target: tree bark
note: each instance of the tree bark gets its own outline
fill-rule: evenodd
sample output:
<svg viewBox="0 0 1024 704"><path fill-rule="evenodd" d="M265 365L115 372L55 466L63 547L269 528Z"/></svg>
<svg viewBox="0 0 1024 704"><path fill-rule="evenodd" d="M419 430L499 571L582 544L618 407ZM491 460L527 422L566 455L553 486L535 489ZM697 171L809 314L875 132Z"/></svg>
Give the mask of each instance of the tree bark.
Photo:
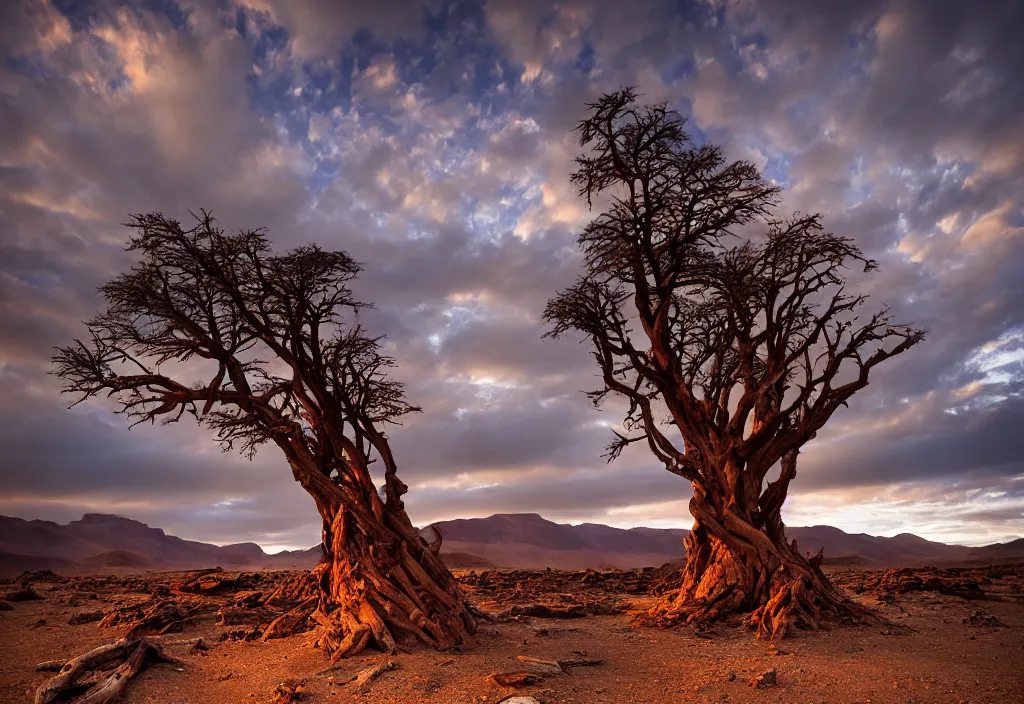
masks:
<svg viewBox="0 0 1024 704"><path fill-rule="evenodd" d="M732 615L744 615L744 623L757 630L758 637L773 640L784 637L793 627L818 630L826 620L860 622L868 619L881 620L873 611L855 602L831 584L820 568L822 553L810 559L801 554L795 541L787 542L785 528L776 509L763 518L754 510L742 516L734 506L715 511L712 501L701 501L696 494L689 505L696 522L685 540L687 554L679 591L663 600L638 620L644 624L667 628L684 622L701 628Z"/></svg>
<svg viewBox="0 0 1024 704"><path fill-rule="evenodd" d="M317 643L334 661L372 647L391 654L405 641L417 641L442 651L470 644L478 625L454 578L439 556L440 544L428 545L412 524L399 497L405 488L394 475L387 478L390 485L388 501L381 500L366 473L358 473L363 479L355 483L337 482L327 477L299 443L284 445L297 480L315 501L323 521L323 559L312 571L312 587L303 596L308 597L279 625L272 624L265 637L279 636L297 628L309 616L321 627Z"/></svg>
<svg viewBox="0 0 1024 704"><path fill-rule="evenodd" d="M325 556L313 572L317 587L317 603L311 617L323 628L317 643L331 654L332 660L357 653L369 645L388 653L394 652L401 640L414 640L440 650L455 648L471 642L476 624L454 578L438 556L418 534L404 514L388 516L390 525L364 526L349 512L342 507L324 527Z"/></svg>

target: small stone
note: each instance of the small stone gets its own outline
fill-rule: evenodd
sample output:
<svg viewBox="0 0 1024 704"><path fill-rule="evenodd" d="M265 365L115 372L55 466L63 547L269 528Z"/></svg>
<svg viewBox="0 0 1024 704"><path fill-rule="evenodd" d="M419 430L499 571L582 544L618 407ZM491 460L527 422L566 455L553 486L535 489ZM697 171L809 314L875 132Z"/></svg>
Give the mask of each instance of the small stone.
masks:
<svg viewBox="0 0 1024 704"><path fill-rule="evenodd" d="M68 621L68 625L79 625L102 620L104 613L100 610L95 611L79 612L72 615Z"/></svg>
<svg viewBox="0 0 1024 704"><path fill-rule="evenodd" d="M776 669L773 668L764 672L760 675L750 680L750 686L758 688L765 688L777 685L777 676Z"/></svg>
<svg viewBox="0 0 1024 704"><path fill-rule="evenodd" d="M518 655L517 659L522 662L525 668L531 672L542 675L556 675L565 674L561 666L557 661L550 660L522 655Z"/></svg>
<svg viewBox="0 0 1024 704"><path fill-rule="evenodd" d="M502 700L501 704L540 704L537 699L527 696L515 696Z"/></svg>
<svg viewBox="0 0 1024 704"><path fill-rule="evenodd" d="M727 676L727 680L731 682L736 680L736 675L735 671L729 671L728 675Z"/></svg>
<svg viewBox="0 0 1024 704"><path fill-rule="evenodd" d="M494 673L487 678L501 686L518 688L539 683L543 679L535 674L527 672L509 672L507 673Z"/></svg>

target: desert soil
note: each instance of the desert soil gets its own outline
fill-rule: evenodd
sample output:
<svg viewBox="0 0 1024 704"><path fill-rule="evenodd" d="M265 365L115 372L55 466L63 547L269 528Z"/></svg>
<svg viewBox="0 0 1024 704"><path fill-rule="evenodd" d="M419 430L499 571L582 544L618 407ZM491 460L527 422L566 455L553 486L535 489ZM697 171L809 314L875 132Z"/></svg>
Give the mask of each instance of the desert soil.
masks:
<svg viewBox="0 0 1024 704"><path fill-rule="evenodd" d="M541 703L677 702L946 703L1024 703L1024 568L984 581L985 599L967 599L931 591L913 591L879 599L878 591L865 591L853 597L874 607L900 628L847 626L789 637L772 648L741 627L723 625L702 634L685 628L663 631L631 627L631 615L650 606L655 596L624 593L622 578L587 586L585 603L617 603L623 613L559 619L518 616L504 622L482 623L476 644L461 653L438 653L419 648L392 656L372 654L343 661L333 668L308 633L269 641L219 640L238 626L218 626L214 612L199 616L180 633L150 636L183 663L151 665L129 683L126 703L175 704L217 702L264 704L275 700L274 687L287 680L302 684L300 702L421 702L496 703L512 695L533 697ZM121 636L122 631L93 624L69 625L69 617L78 612L110 609L115 603L147 600L150 596L121 587L35 582L42 600L18 602L0 614L0 703L31 702L36 688L54 674L34 670L38 662L69 658ZM574 591L586 574L550 572L515 573L493 589L471 576L464 582L471 597L489 610L521 603L573 604L581 601ZM567 674L543 676L536 684L518 689L498 686L487 675L526 670L518 655L554 660L601 660L600 664L567 668ZM396 664L361 691L348 681L357 672L388 657ZM774 668L778 684L764 688L751 687L750 680ZM859 574L847 571L839 575L841 583L857 585ZM201 637L209 650L190 648ZM0 586L0 594L18 586Z"/></svg>

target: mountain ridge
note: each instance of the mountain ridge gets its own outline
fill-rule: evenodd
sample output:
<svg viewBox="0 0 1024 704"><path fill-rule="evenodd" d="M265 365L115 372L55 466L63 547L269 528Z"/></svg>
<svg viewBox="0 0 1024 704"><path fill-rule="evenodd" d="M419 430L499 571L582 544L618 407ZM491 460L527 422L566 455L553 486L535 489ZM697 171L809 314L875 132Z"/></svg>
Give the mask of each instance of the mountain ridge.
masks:
<svg viewBox="0 0 1024 704"><path fill-rule="evenodd" d="M0 577L15 576L25 570L52 569L65 572L156 571L217 566L239 570L310 568L321 556L320 546L269 554L253 541L220 546L177 537L142 522L112 514L89 513L64 525L51 521L0 516ZM420 530L429 540L436 529L443 536L442 555L452 567L481 568L630 568L655 566L683 558L686 530L639 527L624 529L596 523L558 524L535 514L505 514L436 522ZM1001 562L1024 561L1024 538L975 548L930 541L910 533L887 537L848 533L832 526L788 527L787 532L803 552L825 551L826 563L882 567L963 562Z"/></svg>

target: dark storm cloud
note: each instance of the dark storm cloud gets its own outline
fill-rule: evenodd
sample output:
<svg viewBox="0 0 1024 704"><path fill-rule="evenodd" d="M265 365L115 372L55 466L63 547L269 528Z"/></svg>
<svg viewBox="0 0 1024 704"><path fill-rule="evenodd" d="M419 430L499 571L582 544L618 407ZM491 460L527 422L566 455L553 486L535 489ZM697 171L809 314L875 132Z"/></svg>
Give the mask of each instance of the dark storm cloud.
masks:
<svg viewBox="0 0 1024 704"><path fill-rule="evenodd" d="M826 509L843 528L868 529L836 507L864 504L892 518L880 528L897 532L908 515L933 536L977 541L1024 532L1024 457L1012 435L1024 419L1020 393L1024 340L1024 86L1019 3L903 2L583 2L378 3L179 0L160 10L147 3L92 2L67 15L45 0L16 0L0 9L0 437L4 450L0 512L66 520L82 510L113 510L197 538L303 546L316 540L316 519L273 447L251 462L219 453L205 432L188 425L127 430L102 404L65 411L47 363L51 347L71 340L100 305L94 287L131 262L122 249L126 213L158 209L185 219L189 208L210 207L227 228L266 226L279 249L311 241L348 250L367 266L356 292L377 305L362 322L386 335L410 395L425 411L391 432L416 521L500 511L537 511L562 519L686 525L687 487L638 450L607 467L600 457L617 407L600 414L579 391L596 384L588 349L571 340L545 341L539 315L549 295L572 282L579 268L573 234L591 217L568 181L576 148L571 131L588 100L622 85L636 84L647 100L667 100L689 117L696 138L719 141L733 157L751 159L787 187L784 209L827 211L830 228L857 241L883 270L852 284L932 331L926 344L889 366L804 452L791 515L804 524Z"/></svg>

